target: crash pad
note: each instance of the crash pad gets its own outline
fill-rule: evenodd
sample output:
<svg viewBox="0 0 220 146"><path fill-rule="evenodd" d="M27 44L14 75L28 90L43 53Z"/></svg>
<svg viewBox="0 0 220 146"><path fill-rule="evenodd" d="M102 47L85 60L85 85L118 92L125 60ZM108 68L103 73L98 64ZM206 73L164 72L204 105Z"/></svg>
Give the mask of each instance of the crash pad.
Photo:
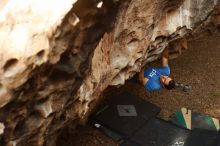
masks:
<svg viewBox="0 0 220 146"><path fill-rule="evenodd" d="M175 124L188 129L203 129L217 131L219 130L219 120L208 115L207 115L192 111L192 110L185 108L183 108L179 111L170 116L169 121L170 121Z"/></svg>
<svg viewBox="0 0 220 146"><path fill-rule="evenodd" d="M138 143L141 146L184 146L185 142L189 136L190 135L190 131L189 130L178 127L177 126L166 121L162 120L158 118L153 118L148 122L132 136L131 140L134 142Z"/></svg>
<svg viewBox="0 0 220 146"><path fill-rule="evenodd" d="M144 100L139 97L135 96L128 92L124 92L112 97L108 97L105 104L100 107L91 117L91 121L93 125L97 124L101 126L98 127L103 127L120 135L124 138L128 138L129 137L149 120L153 117L154 117L160 112L160 108L155 105Z"/></svg>

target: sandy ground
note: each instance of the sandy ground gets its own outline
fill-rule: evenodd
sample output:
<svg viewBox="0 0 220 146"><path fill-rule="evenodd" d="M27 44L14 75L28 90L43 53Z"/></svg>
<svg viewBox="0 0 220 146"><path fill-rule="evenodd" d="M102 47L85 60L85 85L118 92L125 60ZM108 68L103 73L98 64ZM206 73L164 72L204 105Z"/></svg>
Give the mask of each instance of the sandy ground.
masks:
<svg viewBox="0 0 220 146"><path fill-rule="evenodd" d="M128 90L132 93L150 102L155 104L161 108L160 117L166 119L173 113L178 110L182 107L186 107L193 110L201 113L208 114L219 119L220 119L220 37L207 35L205 37L198 39L189 42L189 49L177 58L170 61L171 75L176 81L184 84L188 84L192 85L192 90L189 92L183 92L175 90L169 91L164 89L154 93L149 93L145 90L143 86L133 83L135 82L127 81L125 85L119 88L115 88L111 87L106 90L105 94L116 94L123 90ZM118 144L100 132L89 125L85 126L81 126L77 128L76 132L72 133L70 131L66 139L62 144L62 146L115 146ZM161 62L151 63L150 65L159 66Z"/></svg>

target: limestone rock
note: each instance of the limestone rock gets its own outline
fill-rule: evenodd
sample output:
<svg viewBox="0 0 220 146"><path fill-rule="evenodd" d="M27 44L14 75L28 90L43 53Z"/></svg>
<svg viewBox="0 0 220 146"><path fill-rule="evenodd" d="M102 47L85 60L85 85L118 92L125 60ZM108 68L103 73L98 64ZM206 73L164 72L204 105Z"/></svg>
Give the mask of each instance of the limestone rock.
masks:
<svg viewBox="0 0 220 146"><path fill-rule="evenodd" d="M0 123L0 134L1 136L4 132L5 127L4 124Z"/></svg>
<svg viewBox="0 0 220 146"><path fill-rule="evenodd" d="M0 44L1 48L0 53L0 82L5 94L25 83L29 77L30 72L40 65L49 61L49 60L53 58L49 56L52 51L54 46L48 41L53 38L53 34L58 26L61 24L62 20L66 14L72 7L72 5L76 0L60 1L55 1L49 0L45 2L36 0L23 1L21 0L16 1L12 0L3 0L1 5L0 14L0 38L1 36ZM3 102L9 101L10 97L5 95L4 99L0 104L6 104Z"/></svg>
<svg viewBox="0 0 220 146"><path fill-rule="evenodd" d="M198 2L191 0L186 0L181 3L181 6L176 0L176 5L180 5L174 9L169 9L170 1L134 1L125 1L120 7L120 10L118 14L114 29L112 33L106 34L104 36L95 50L92 61L90 73L85 79L78 92L77 93L80 103L85 102L86 104L77 111L83 115L88 111L90 102L96 99L105 88L109 85L120 85L124 84L124 81L132 76L141 69L140 64L144 64L155 60L159 57L164 48L168 46L169 43L187 36L191 32L200 24L202 24L213 11L215 7L219 4L216 0L211 1L209 0L202 0ZM96 60L96 58L103 58L100 65L100 60ZM97 50L107 50L101 52ZM101 80L97 80L98 77Z"/></svg>
<svg viewBox="0 0 220 146"><path fill-rule="evenodd" d="M55 1L30 0L26 1L20 0L4 0L0 2L0 113L0 122L5 124L0 127L0 145L10 145L15 146L30 145L41 146L39 145L52 146L56 145L56 139L59 135L61 130L70 124L76 124L86 118L102 93L109 85L123 85L125 81L138 72L144 64L156 60L160 55L164 48L171 44L198 34L202 31L208 31L211 33L218 31L220 22L220 11L219 1L215 0L202 0L198 1L190 0L160 0L156 1L152 0L127 0L123 1L113 0L103 0L102 7L97 7L98 1L77 0Z"/></svg>

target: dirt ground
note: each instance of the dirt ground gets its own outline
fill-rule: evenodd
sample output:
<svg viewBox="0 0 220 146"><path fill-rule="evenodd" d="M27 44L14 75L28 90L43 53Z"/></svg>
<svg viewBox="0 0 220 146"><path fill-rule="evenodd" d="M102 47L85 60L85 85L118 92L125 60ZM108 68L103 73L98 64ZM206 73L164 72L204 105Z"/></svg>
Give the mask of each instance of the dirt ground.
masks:
<svg viewBox="0 0 220 146"><path fill-rule="evenodd" d="M201 113L208 114L219 119L220 119L220 37L216 36L206 35L204 37L190 41L188 50L183 53L182 55L177 58L170 61L171 72L171 76L178 82L185 84L189 84L192 86L192 90L189 92L183 92L175 90L169 91L164 89L154 93L149 93L145 90L143 86L133 83L135 82L127 81L125 85L119 88L108 88L105 92L105 94L116 94L120 91L124 90L128 90L132 93L150 102L155 104L161 108L160 117L166 119L173 113L178 110L182 107L186 107L193 110ZM77 127L76 132L69 135L66 139L65 143L62 144L62 146L115 146L118 144L116 142L104 135L99 131L89 125ZM150 64L154 66L158 66L159 62Z"/></svg>

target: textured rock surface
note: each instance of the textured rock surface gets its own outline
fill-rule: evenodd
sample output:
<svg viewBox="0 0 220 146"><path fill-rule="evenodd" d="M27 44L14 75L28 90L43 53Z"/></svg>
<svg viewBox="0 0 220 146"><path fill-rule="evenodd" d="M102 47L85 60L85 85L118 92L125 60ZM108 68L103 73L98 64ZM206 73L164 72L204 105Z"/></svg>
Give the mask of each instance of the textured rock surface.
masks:
<svg viewBox="0 0 220 146"><path fill-rule="evenodd" d="M203 0L198 2L189 0L184 1L149 1L127 1L122 4L119 9L121 10L117 16L117 18L114 29L111 33L106 33L95 50L92 61L90 73L85 79L77 94L77 95L81 102L79 103L86 102L85 106L80 108L79 113L85 114L89 108L89 104L98 97L103 90L109 85L117 85L124 84L124 81L140 70L142 64L155 60L159 57L159 55L167 45L171 42L187 36L189 34L198 26L210 16L218 2L214 1Z"/></svg>
<svg viewBox="0 0 220 146"><path fill-rule="evenodd" d="M0 36L1 38L0 43L1 47L0 58L0 69L1 67L0 78L1 83L0 90L0 96L1 98L0 107L2 107L9 102L12 97L11 90L12 90L20 86L26 82L28 78L30 73L37 67L48 61L54 63L58 61L61 53L65 50L60 50L58 54L50 55L57 51L55 40L56 36L55 32L58 26L61 24L62 20L66 14L72 7L72 5L76 0L71 0L63 2L61 1L54 2L49 0L42 5L42 1L32 0L25 2L20 0L16 1L10 0L8 1L1 1L2 5L0 17Z"/></svg>
<svg viewBox="0 0 220 146"><path fill-rule="evenodd" d="M112 1L106 0L101 8L97 8L98 1L75 0L59 1L55 1L49 0L45 1L35 0L24 1L20 0L2 0L0 4L0 90L0 144L9 146L32 145L39 145L54 146L56 142L55 137L59 135L60 129L64 128L71 122L77 123L77 121L86 118L90 110L97 102L103 90L109 85L121 85L127 79L134 75L146 63L154 60L158 58L163 50L169 43L195 33L205 29L211 33L219 28L220 19L218 1L216 0L202 0L198 1L188 0L183 1L169 0L147 0L143 1L139 0Z"/></svg>

